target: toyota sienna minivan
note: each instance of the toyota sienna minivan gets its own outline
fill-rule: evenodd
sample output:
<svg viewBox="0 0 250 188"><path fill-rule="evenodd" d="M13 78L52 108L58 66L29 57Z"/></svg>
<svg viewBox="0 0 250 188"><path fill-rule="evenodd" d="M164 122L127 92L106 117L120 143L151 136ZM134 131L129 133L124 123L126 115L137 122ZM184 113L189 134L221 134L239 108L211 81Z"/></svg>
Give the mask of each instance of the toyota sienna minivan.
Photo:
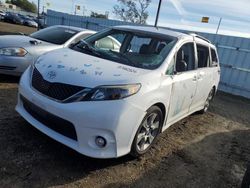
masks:
<svg viewBox="0 0 250 188"><path fill-rule="evenodd" d="M25 72L21 77L18 96L18 102L16 109L29 123L45 134L82 154L96 158L113 158L122 156L129 153L135 156L139 156L147 152L155 141L158 135L176 122L197 111L204 113L208 110L209 104L216 92L220 77L220 69L216 47L204 38L194 34L185 34L161 28L136 26L116 26L97 33L83 40L67 49L59 49L40 56ZM119 41L120 45L110 42L107 37Z"/></svg>

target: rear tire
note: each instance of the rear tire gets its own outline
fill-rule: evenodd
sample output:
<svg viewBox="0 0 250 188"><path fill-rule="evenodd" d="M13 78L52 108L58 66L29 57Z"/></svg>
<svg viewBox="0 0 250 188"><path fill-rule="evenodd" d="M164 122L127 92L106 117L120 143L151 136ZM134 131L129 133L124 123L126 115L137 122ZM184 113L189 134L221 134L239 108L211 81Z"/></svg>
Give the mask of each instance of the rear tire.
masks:
<svg viewBox="0 0 250 188"><path fill-rule="evenodd" d="M214 96L215 90L215 88L212 88L211 91L210 91L208 96L204 105L204 108L200 111L198 111L202 114L206 113L208 111L210 104L210 103Z"/></svg>
<svg viewBox="0 0 250 188"><path fill-rule="evenodd" d="M151 106L147 111L147 113L143 119L137 131L132 144L130 154L135 157L138 157L146 153L151 147L154 143L161 130L163 122L163 116L162 112L160 108L156 106Z"/></svg>

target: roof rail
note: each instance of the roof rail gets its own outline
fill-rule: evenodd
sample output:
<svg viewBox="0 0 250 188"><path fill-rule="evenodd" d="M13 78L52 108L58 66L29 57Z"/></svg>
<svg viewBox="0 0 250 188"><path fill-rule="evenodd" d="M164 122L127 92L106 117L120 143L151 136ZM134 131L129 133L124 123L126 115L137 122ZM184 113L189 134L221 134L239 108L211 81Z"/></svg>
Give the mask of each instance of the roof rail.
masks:
<svg viewBox="0 0 250 188"><path fill-rule="evenodd" d="M207 41L205 42L211 43L211 41L206 38L195 33L189 33L190 35L201 39Z"/></svg>

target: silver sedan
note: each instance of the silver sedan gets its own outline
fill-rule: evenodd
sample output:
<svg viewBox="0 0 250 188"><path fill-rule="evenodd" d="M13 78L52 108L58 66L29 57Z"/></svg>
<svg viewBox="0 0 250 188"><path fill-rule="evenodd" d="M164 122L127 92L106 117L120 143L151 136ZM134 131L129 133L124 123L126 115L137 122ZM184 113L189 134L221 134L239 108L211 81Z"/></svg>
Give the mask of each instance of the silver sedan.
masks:
<svg viewBox="0 0 250 188"><path fill-rule="evenodd" d="M17 75L21 75L31 63L32 63L41 55L46 52L57 49L62 48L68 47L72 44L76 43L82 39L86 37L95 33L94 31L84 29L75 27L65 26L57 25L59 26L54 26L35 32L28 36L20 35L10 35L0 36L0 74Z"/></svg>

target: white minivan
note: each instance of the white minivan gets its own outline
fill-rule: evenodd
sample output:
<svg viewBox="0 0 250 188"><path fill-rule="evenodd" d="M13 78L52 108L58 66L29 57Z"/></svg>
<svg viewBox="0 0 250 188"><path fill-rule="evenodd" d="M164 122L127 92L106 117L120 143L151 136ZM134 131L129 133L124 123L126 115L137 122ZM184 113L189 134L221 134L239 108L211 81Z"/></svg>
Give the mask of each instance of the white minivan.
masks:
<svg viewBox="0 0 250 188"><path fill-rule="evenodd" d="M97 33L81 41L68 49L59 49L40 56L35 63L30 66L21 77L17 104L16 109L22 117L39 130L47 135L84 155L97 158L110 158L119 157L129 153L135 156L140 156L149 150L158 135L176 122L197 111L206 112L212 99L216 92L220 77L220 69L216 47L207 40L195 34L186 34L161 28L136 26L116 26ZM110 40L104 40L108 38L114 38L119 44L114 43Z"/></svg>

